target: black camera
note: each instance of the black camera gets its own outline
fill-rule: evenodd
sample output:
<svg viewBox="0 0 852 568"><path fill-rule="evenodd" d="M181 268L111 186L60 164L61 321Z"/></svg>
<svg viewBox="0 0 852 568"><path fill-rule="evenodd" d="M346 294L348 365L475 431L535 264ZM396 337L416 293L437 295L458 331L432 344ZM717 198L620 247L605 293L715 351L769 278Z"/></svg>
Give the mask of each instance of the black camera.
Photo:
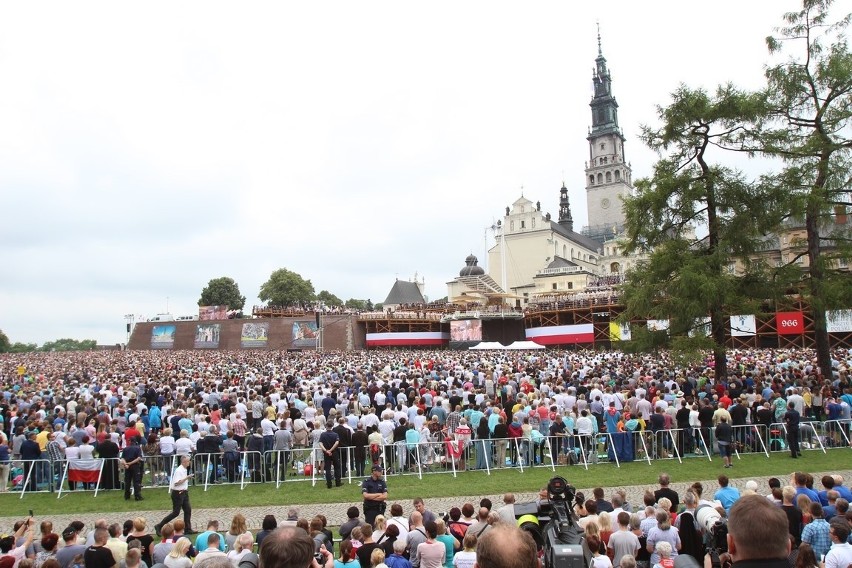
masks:
<svg viewBox="0 0 852 568"><path fill-rule="evenodd" d="M318 565L323 566L324 566L325 562L325 556L320 552L316 552L314 555L314 559L317 563Z"/></svg>
<svg viewBox="0 0 852 568"><path fill-rule="evenodd" d="M586 568L591 558L588 548L584 546L583 532L579 525L571 507L577 490L563 478L556 476L549 481L547 487L548 499L529 503L515 504L514 510L518 526L532 536L542 554L545 568Z"/></svg>
<svg viewBox="0 0 852 568"><path fill-rule="evenodd" d="M695 514L696 520L705 538L705 543L714 568L718 568L720 565L719 555L728 552L727 541L728 530L727 519L723 518L716 508L706 504L698 507Z"/></svg>

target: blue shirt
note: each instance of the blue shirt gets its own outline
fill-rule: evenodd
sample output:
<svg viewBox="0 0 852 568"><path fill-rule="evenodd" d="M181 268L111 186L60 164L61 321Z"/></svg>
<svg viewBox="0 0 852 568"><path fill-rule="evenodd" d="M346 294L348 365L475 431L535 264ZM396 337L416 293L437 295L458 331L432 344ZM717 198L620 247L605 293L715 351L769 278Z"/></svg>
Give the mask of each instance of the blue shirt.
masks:
<svg viewBox="0 0 852 568"><path fill-rule="evenodd" d="M740 495L739 491L734 487L729 486L721 488L715 493L714 498L719 501L720 501L726 512L729 514L731 508L735 502L739 499Z"/></svg>
<svg viewBox="0 0 852 568"><path fill-rule="evenodd" d="M817 558L819 558L828 552L832 544L829 534L829 523L823 518L813 520L805 526L802 532L802 541L811 545Z"/></svg>

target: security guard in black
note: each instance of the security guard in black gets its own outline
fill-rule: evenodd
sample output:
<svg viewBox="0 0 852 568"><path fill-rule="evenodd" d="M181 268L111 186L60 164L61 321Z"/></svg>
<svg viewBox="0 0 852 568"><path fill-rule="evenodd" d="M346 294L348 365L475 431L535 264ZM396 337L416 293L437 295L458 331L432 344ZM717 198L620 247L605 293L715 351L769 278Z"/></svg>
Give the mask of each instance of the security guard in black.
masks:
<svg viewBox="0 0 852 568"><path fill-rule="evenodd" d="M373 525L376 517L384 511L387 498L387 486L385 481L382 477L382 467L377 465L372 468L372 476L364 480L361 487L364 501L363 506L365 522Z"/></svg>

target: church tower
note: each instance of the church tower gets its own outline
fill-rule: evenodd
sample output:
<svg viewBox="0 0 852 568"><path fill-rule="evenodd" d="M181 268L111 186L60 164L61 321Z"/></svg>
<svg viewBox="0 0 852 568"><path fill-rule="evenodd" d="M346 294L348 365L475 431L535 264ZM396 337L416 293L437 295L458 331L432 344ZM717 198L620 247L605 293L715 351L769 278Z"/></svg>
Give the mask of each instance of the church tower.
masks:
<svg viewBox="0 0 852 568"><path fill-rule="evenodd" d="M589 160L585 167L588 217L588 226L584 232L588 236L600 242L604 241L623 231L625 218L622 205L622 199L632 194L632 174L630 166L625 160L624 147L625 138L618 125L618 105L612 93L611 78L601 47L601 38L598 30L598 54L593 72L594 95L590 103L592 114L592 127L587 138L589 142Z"/></svg>

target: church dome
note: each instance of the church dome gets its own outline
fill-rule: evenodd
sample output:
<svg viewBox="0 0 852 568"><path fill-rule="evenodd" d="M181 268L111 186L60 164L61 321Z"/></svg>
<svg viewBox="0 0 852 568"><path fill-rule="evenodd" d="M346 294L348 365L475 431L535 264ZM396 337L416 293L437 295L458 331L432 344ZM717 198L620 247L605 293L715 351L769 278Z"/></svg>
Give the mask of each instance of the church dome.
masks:
<svg viewBox="0 0 852 568"><path fill-rule="evenodd" d="M485 272L483 268L482 268L477 265L478 261L477 257L471 254L465 259L465 266L460 270L459 277L472 276L479 276L484 275Z"/></svg>

